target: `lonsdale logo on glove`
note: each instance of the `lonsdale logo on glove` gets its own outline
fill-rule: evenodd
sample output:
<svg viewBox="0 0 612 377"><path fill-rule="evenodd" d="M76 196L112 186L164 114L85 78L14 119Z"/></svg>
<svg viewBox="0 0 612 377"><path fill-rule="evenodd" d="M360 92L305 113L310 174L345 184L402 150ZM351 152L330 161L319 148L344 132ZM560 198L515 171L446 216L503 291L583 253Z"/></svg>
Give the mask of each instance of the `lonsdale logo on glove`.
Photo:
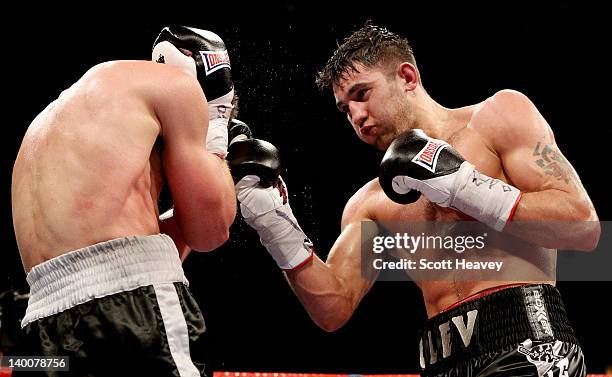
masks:
<svg viewBox="0 0 612 377"><path fill-rule="evenodd" d="M228 51L226 50L222 51L199 51L205 64L205 72L206 76L222 68L229 68L231 69Z"/></svg>
<svg viewBox="0 0 612 377"><path fill-rule="evenodd" d="M436 169L437 161L441 151L448 145L446 142L439 140L434 139L430 139L422 150L418 152L416 156L412 160L412 162L434 173L435 173Z"/></svg>

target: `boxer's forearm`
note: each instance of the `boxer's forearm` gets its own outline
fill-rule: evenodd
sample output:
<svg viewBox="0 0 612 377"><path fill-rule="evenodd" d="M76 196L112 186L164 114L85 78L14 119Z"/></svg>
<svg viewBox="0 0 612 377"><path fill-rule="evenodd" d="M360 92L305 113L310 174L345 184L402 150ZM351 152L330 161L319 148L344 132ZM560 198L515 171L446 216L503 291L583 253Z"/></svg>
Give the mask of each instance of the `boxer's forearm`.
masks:
<svg viewBox="0 0 612 377"><path fill-rule="evenodd" d="M198 237L202 239L199 247L189 246L198 251L211 251L216 249L226 242L229 237L229 229L235 218L236 214L236 197L234 185L230 172L225 160L214 154L207 154L206 163L208 172L207 191L206 197L201 199L206 201L202 208L196 229L192 223L191 227L191 231L196 232ZM189 239L186 233L185 224L180 224L187 243Z"/></svg>
<svg viewBox="0 0 612 377"><path fill-rule="evenodd" d="M286 275L294 291L315 323L327 331L333 331L343 326L350 318L361 300L367 293L372 286L378 275L378 271L371 269L363 269L363 262L367 266L371 265L368 260L363 260L361 250L361 223L357 217L347 222L342 231L329 253L325 263L315 255L312 262L300 269L286 271ZM367 229L373 230L373 226Z"/></svg>
<svg viewBox="0 0 612 377"><path fill-rule="evenodd" d="M234 184L225 161L217 155L209 154L207 160L211 167L219 171L218 179L211 180L210 185L210 191L215 198L210 198L212 203L220 203L216 206L212 205L208 207L209 211L205 213L205 216L212 216L216 219L215 223L218 228L202 227L201 232L205 232L219 234L222 241L216 241L216 237L210 237L211 243L202 251L208 251L214 249L228 237L223 236L229 232L229 228L235 217L236 210L234 197L235 193ZM174 213L174 207L159 216L159 224L160 232L168 235L173 239L181 259L183 262L192 250L187 241Z"/></svg>
<svg viewBox="0 0 612 377"><path fill-rule="evenodd" d="M293 290L313 321L322 329L329 332L334 331L343 326L350 318L359 301L345 288L346 285L336 275L331 267L323 262L315 255L311 262L305 267L295 270L290 270L285 272L288 281Z"/></svg>
<svg viewBox="0 0 612 377"><path fill-rule="evenodd" d="M215 155L214 163L218 165L219 177L214 188L219 196L220 202L222 205L217 214L219 222L223 224L224 227L229 228L235 219L236 215L236 195L234 183L229 168L225 159L222 159Z"/></svg>
<svg viewBox="0 0 612 377"><path fill-rule="evenodd" d="M597 245L600 235L600 226L596 212L589 200L579 197L574 193L570 193L554 189L537 192L523 193L512 220L507 224L504 230L524 240L537 245L549 248L588 251L593 250Z"/></svg>

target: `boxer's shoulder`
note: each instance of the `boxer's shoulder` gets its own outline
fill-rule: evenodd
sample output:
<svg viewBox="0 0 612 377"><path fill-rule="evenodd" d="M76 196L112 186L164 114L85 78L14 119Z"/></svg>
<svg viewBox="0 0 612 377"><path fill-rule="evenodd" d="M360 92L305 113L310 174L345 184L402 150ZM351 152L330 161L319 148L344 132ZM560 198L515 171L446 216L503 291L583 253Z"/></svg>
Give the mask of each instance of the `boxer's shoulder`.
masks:
<svg viewBox="0 0 612 377"><path fill-rule="evenodd" d="M378 177L368 182L352 195L345 206L342 218L342 222L343 226L352 221L370 220L374 220L375 216L375 210L377 205L380 201L380 195L384 196L384 193L378 181Z"/></svg>
<svg viewBox="0 0 612 377"><path fill-rule="evenodd" d="M536 107L526 95L518 91L507 89L499 91L476 106L471 119L470 124L473 129L479 132L487 134L490 133L497 134L501 131L507 132L519 128L526 128L525 123L529 121L531 117L538 113Z"/></svg>
<svg viewBox="0 0 612 377"><path fill-rule="evenodd" d="M145 70L169 71L167 72L176 71L187 71L173 66L160 64L149 60L112 60L99 63L90 68L87 73L90 74L106 73L137 69L140 70ZM138 74L138 72L131 72L134 74Z"/></svg>
<svg viewBox="0 0 612 377"><path fill-rule="evenodd" d="M505 89L499 91L476 106L469 123L469 128L475 131L485 140L497 150L501 147L511 145L515 142L519 142L532 133L541 131L541 126L545 124L542 117L533 103L525 94L514 90Z"/></svg>
<svg viewBox="0 0 612 377"><path fill-rule="evenodd" d="M378 178L374 178L365 184L348 200L343 213L342 222L343 226L352 221L358 221L367 220L378 221L384 219L392 218L398 209L405 207L393 202L386 196L381 186Z"/></svg>
<svg viewBox="0 0 612 377"><path fill-rule="evenodd" d="M190 74L187 70L169 65L156 63L151 61L135 60L116 60L100 63L90 68L79 81L82 84L87 83L102 86L109 84L110 87L115 88L115 92L121 88L137 88L145 91L160 88L166 90L170 90L178 86L198 86L197 79Z"/></svg>
<svg viewBox="0 0 612 377"><path fill-rule="evenodd" d="M518 106L522 106L525 102L525 101L529 101L528 97L523 93L519 91L512 89L503 89L496 92L490 97L488 98L486 102L499 106L506 107Z"/></svg>

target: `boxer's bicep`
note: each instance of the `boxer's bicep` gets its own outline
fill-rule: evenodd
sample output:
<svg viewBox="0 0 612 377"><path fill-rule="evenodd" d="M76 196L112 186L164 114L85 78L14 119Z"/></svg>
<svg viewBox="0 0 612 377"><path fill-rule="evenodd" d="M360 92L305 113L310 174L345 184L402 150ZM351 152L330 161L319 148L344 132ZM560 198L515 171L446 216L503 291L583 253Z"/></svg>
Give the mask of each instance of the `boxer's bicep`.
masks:
<svg viewBox="0 0 612 377"><path fill-rule="evenodd" d="M574 169L569 162L563 155L556 143L552 129L533 103L525 96L518 92L510 91L503 91L493 97L492 107L498 117L495 128L494 147L499 154L504 172L512 184L524 192L535 192L553 189L569 193L582 191L582 185Z"/></svg>
<svg viewBox="0 0 612 377"><path fill-rule="evenodd" d="M514 234L535 244L553 248L580 250L592 250L597 244L600 232L595 209L576 172L557 145L551 128L533 104L523 95L512 95L500 102L497 111L499 115L497 138L494 147L500 157L505 174L511 184L524 192L515 208L513 220L535 222L527 228L514 228ZM561 222L547 222L542 220L556 220Z"/></svg>
<svg viewBox="0 0 612 377"><path fill-rule="evenodd" d="M515 186L525 192L536 192L548 190L558 190L569 194L576 193L582 193L584 189L578 175L571 164L562 153L554 141L541 138L537 140L530 140L501 155L503 167L508 177Z"/></svg>
<svg viewBox="0 0 612 377"><path fill-rule="evenodd" d="M511 183L522 191L523 195L516 211L515 220L555 219L582 220L596 220L597 216L594 207L575 170L559 149L553 139L543 135L536 139L524 139L522 143L516 142L516 146L501 156L504 169Z"/></svg>

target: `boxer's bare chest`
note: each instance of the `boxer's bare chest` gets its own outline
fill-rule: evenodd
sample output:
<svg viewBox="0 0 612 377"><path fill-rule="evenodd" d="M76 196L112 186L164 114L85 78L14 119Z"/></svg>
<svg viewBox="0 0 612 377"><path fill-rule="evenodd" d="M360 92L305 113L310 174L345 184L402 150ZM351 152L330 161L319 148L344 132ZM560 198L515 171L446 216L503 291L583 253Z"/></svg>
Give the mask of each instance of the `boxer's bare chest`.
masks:
<svg viewBox="0 0 612 377"><path fill-rule="evenodd" d="M367 202L368 212L372 220L384 222L386 227L389 223L393 223L393 228L401 229L401 222L417 222L440 221L457 221L470 219L465 215L452 209L444 208L432 203L423 195L414 203L407 205L402 205L395 203L388 199L377 181L372 181ZM466 126L458 130L445 140L461 154L463 158L475 165L480 172L487 175L508 182L499 156L484 137L472 127ZM433 315L443 308L455 302L468 296L474 292L498 284L492 281L458 281L451 276L438 280L422 280L414 276L423 293L428 314Z"/></svg>

